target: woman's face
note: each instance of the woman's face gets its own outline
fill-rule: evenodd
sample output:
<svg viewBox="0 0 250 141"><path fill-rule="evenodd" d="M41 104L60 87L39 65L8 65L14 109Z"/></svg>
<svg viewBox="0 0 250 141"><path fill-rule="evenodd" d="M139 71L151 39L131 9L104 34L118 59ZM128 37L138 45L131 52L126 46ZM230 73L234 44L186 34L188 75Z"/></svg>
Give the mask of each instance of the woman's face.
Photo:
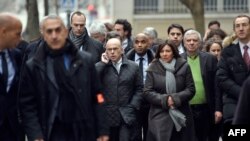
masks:
<svg viewBox="0 0 250 141"><path fill-rule="evenodd" d="M163 61L168 63L172 61L174 54L173 56L173 52L170 46L166 45L161 49L160 53L160 57Z"/></svg>
<svg viewBox="0 0 250 141"><path fill-rule="evenodd" d="M221 52L222 49L220 45L216 43L213 43L210 48L209 52L217 57L218 61L219 60Z"/></svg>

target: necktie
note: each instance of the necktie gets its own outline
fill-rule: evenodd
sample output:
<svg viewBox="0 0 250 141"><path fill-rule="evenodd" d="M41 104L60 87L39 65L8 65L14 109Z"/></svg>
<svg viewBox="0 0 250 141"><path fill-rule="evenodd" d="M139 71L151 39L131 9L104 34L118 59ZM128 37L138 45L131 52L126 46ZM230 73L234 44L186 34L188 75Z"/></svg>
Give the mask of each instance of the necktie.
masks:
<svg viewBox="0 0 250 141"><path fill-rule="evenodd" d="M250 48L246 45L242 48L244 48L243 58L249 70L250 64L250 58L248 52L248 48Z"/></svg>
<svg viewBox="0 0 250 141"><path fill-rule="evenodd" d="M140 73L143 79L143 62L144 58L142 57L140 57L139 60L139 67Z"/></svg>
<svg viewBox="0 0 250 141"><path fill-rule="evenodd" d="M5 92L7 92L7 88L8 76L8 69L7 62L5 56L5 52L1 52L1 55L2 59L1 57L2 61L2 74L3 88L5 88Z"/></svg>

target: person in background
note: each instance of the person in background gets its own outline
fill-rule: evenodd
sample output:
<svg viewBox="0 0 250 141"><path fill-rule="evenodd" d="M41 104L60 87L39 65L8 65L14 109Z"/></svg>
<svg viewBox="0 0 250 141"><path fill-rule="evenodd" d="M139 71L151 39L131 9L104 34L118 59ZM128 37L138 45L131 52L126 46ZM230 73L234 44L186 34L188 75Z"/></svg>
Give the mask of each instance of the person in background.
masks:
<svg viewBox="0 0 250 141"><path fill-rule="evenodd" d="M110 32L114 30L114 25L112 23L106 22L104 24L107 30L107 32Z"/></svg>
<svg viewBox="0 0 250 141"><path fill-rule="evenodd" d="M151 27L146 27L145 29L144 27L143 33L147 35L149 39L149 46L150 44L149 49L151 49L153 52L153 47L157 45L157 41L158 35L157 30L156 32L155 28Z"/></svg>
<svg viewBox="0 0 250 141"><path fill-rule="evenodd" d="M103 45L105 43L105 39L107 32L107 30L105 26L102 22L93 22L90 27L89 29L90 37L93 37L91 38L98 40L96 41L100 41Z"/></svg>
<svg viewBox="0 0 250 141"><path fill-rule="evenodd" d="M18 86L20 78L20 72L22 57L22 51L16 48L18 44L19 44L21 40L22 26L21 22L15 15L8 13L0 13L0 141L25 141L23 130L19 122L17 101L18 95Z"/></svg>
<svg viewBox="0 0 250 141"><path fill-rule="evenodd" d="M214 38L210 38L210 39L206 41L204 45L204 49L205 51L210 53L215 56L216 56L217 60L219 60L221 56L222 48L223 50L222 44L222 40L221 40Z"/></svg>
<svg viewBox="0 0 250 141"><path fill-rule="evenodd" d="M145 83L146 75L146 71L149 65L154 58L154 53L151 49L150 51L150 45L149 38L146 34L142 33L140 33L136 35L134 39L134 46L126 55L128 59L133 61L137 63L139 67L141 73L143 77L143 84ZM148 102L144 99L142 99L141 106L138 116L138 125L133 133L135 135L136 141L142 141L142 137L143 137L143 141L146 141L146 135L148 127L148 118L149 108L150 106Z"/></svg>
<svg viewBox="0 0 250 141"><path fill-rule="evenodd" d="M146 100L150 103L150 108L148 120L148 126L147 141L195 141L195 135L193 119L192 114L190 107L189 102L195 94L195 89L192 74L189 66L186 60L180 57L176 47L168 42L160 45L156 52L155 58L149 66L147 72L143 95ZM187 125L179 130L175 127L175 123L168 112L173 109L177 109L185 115L186 119L185 124Z"/></svg>
<svg viewBox="0 0 250 141"><path fill-rule="evenodd" d="M137 112L140 108L141 97L142 93L143 82L142 77L140 73L138 65L134 62L127 59L123 53L122 42L120 39L115 37L116 38L111 38L107 41L106 46L106 52L102 54L102 58L100 62L96 63L96 68L99 76L103 85L104 92L104 96L106 100L105 108L107 113L107 122L110 127L110 141L131 141L132 135L132 130L134 127L136 122L138 122L136 118Z"/></svg>
<svg viewBox="0 0 250 141"><path fill-rule="evenodd" d="M168 35L168 40L174 44L178 50L179 52L179 54L181 54L185 52L185 49L183 45L183 40L184 30L182 26L178 24L172 24L168 27L167 31Z"/></svg>
<svg viewBox="0 0 250 141"><path fill-rule="evenodd" d="M19 99L20 103L20 110L22 122L29 141L97 141L108 141L108 126L106 125L104 109L102 107L105 101L102 92L100 82L98 78L94 64L90 54L84 51L79 51L75 46L68 38L68 31L61 18L55 15L51 15L44 17L40 24L40 29L43 39L38 45L34 56L25 62L23 72L21 79L21 87Z"/></svg>
<svg viewBox="0 0 250 141"><path fill-rule="evenodd" d="M120 35L122 39L122 47L124 50L125 55L132 47L133 49L133 43L131 35L132 37L132 27L130 23L125 19L117 19L115 22L114 26L114 30L118 32Z"/></svg>
<svg viewBox="0 0 250 141"><path fill-rule="evenodd" d="M202 40L205 41L206 41L211 38L216 38L220 40L222 40L228 35L221 29L212 29L208 34L206 38L207 39Z"/></svg>
<svg viewBox="0 0 250 141"><path fill-rule="evenodd" d="M92 58L94 62L95 63L101 60L101 55L104 51L103 44L98 41L94 40L93 38L89 37L88 32L85 26L86 24L86 17L83 13L79 11L76 11L72 13L70 19L70 24L71 28L69 30L69 39L73 42L76 47L82 51L83 50L91 54Z"/></svg>
<svg viewBox="0 0 250 141"><path fill-rule="evenodd" d="M194 97L190 101L192 112L194 116L194 120L196 136L198 141L207 141L210 133L210 129L214 124L216 119L221 118L221 112L216 110L216 100L218 96L216 86L216 81L215 77L217 68L217 58L213 55L209 53L200 51L202 44L202 39L200 33L192 29L187 31L184 35L184 45L186 48L187 52L181 54L183 58L187 60L187 61L190 66L194 81L196 92Z"/></svg>
<svg viewBox="0 0 250 141"><path fill-rule="evenodd" d="M211 30L213 30L220 29L220 25L221 25L219 21L215 20L213 20L208 23L208 27L205 32L205 34L203 38L203 40L204 42L207 38L207 36Z"/></svg>

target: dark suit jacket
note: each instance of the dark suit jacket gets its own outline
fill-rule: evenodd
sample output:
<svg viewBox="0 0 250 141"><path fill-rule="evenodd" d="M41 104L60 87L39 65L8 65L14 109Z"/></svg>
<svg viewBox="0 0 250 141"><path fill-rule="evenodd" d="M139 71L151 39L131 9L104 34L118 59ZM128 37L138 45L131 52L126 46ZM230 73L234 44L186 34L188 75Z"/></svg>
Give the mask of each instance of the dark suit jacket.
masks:
<svg viewBox="0 0 250 141"><path fill-rule="evenodd" d="M129 60L135 61L135 55L136 53L134 48L132 49L128 52L127 51L126 55ZM154 52L152 50L148 49L147 52L148 60L148 64L151 63L151 62L154 58Z"/></svg>
<svg viewBox="0 0 250 141"><path fill-rule="evenodd" d="M216 87L215 82L216 82L215 78L217 67L217 61L216 57L206 52L200 52L198 53L200 60L200 64L202 79L204 84L205 94L207 102L208 105L210 109L209 108L210 114L210 120L213 121L214 121L215 103L215 102L219 95L217 94L216 93ZM182 54L180 55L186 59L187 59L187 54L186 52Z"/></svg>
<svg viewBox="0 0 250 141"><path fill-rule="evenodd" d="M248 77L248 78L244 83L242 87L239 99L236 110L234 115L234 119L233 124L248 124L249 126L250 122L250 97L249 93L250 81L250 77Z"/></svg>
<svg viewBox="0 0 250 141"><path fill-rule="evenodd" d="M218 63L218 70L216 76L217 74L218 82L219 86L223 93L223 115L225 122L232 122L233 117L235 110L239 97L241 87L243 83L249 75L249 72L241 54L239 43L237 44L233 44L223 49L222 53L221 54L221 58Z"/></svg>
<svg viewBox="0 0 250 141"><path fill-rule="evenodd" d="M18 107L17 103L18 93L18 89L20 70L21 64L22 58L21 60L22 56L21 51L18 49L14 49L12 50L8 50L9 55L14 68L15 74L14 78L13 79L9 90L6 95L0 94L0 127L2 126L4 121L7 122L9 122L11 127L10 128L16 133L16 137L17 136L21 135L21 132L22 130L19 123L18 118ZM7 89L5 88L0 88L1 89Z"/></svg>

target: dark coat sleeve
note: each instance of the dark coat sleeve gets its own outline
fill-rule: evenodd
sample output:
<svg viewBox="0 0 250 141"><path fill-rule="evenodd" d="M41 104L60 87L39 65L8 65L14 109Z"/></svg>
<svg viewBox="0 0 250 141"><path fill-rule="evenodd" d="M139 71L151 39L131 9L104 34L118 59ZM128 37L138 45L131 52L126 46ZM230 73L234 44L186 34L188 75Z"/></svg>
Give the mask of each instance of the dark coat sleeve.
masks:
<svg viewBox="0 0 250 141"><path fill-rule="evenodd" d="M250 81L250 77L248 77L248 78L243 85L240 95L240 96L236 110L234 117L233 124L250 124L250 97L249 93Z"/></svg>
<svg viewBox="0 0 250 141"><path fill-rule="evenodd" d="M95 81L91 81L92 83L92 90L94 90L94 99L96 99L94 103L95 103L95 110L97 122L98 133L98 136L104 135L108 135L109 133L108 124L106 122L106 114L104 106L105 104L105 100L103 95L103 91L101 85L100 78L98 74L95 66L94 63L91 62L90 64L91 66L91 76L90 78ZM103 102L102 100L103 98Z"/></svg>
<svg viewBox="0 0 250 141"><path fill-rule="evenodd" d="M231 72L229 66L230 66L234 67L233 66L227 63L226 59L223 57L219 60L218 65L218 72L217 70L216 75L218 78L218 84L221 89L227 94L228 94L228 96L236 100L238 100L239 95L240 91L240 87L241 88L237 83L236 84L234 80L232 80L230 72ZM235 68L230 68L233 69Z"/></svg>
<svg viewBox="0 0 250 141"><path fill-rule="evenodd" d="M25 130L27 134L28 139L30 140L34 140L38 138L43 138L42 128L41 128L38 117L37 104L38 103L36 100L34 93L36 93L35 86L32 84L36 83L36 82L32 80L32 73L30 69L29 69L26 64L23 70L23 73L21 77L21 83L20 100L20 106L22 123Z"/></svg>
<svg viewBox="0 0 250 141"><path fill-rule="evenodd" d="M154 105L161 106L164 108L166 108L163 103L165 103L164 100L166 100L169 95L165 94L161 94L156 92L154 89L154 80L153 73L152 71L148 71L146 77L146 79L144 89L144 98L152 104Z"/></svg>

